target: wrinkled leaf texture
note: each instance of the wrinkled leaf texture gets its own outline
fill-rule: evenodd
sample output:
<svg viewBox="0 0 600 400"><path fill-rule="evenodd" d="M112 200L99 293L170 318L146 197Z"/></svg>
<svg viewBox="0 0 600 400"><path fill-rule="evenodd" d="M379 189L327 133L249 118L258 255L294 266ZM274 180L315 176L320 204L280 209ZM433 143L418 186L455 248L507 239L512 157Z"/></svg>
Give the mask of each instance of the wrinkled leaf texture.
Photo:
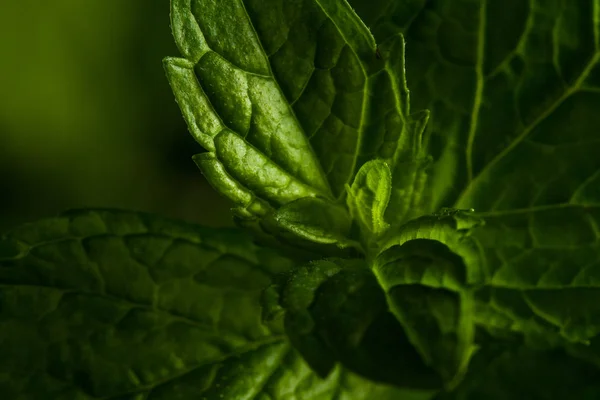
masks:
<svg viewBox="0 0 600 400"><path fill-rule="evenodd" d="M6 400L64 399L68 400L117 399L121 400L196 399L342 399L403 398L403 391L369 382L337 367L325 380L316 376L285 340L281 323L262 324L259 300L263 288L269 285L273 276L292 268L294 263L271 250L256 247L245 233L229 229L209 229L139 213L107 210L71 211L59 217L25 225L2 237L0 259L0 391Z"/></svg>
<svg viewBox="0 0 600 400"><path fill-rule="evenodd" d="M379 41L402 31L407 39L406 72L414 107L429 109L432 115L425 136L425 150L435 158L428 189L431 211L442 207L475 208L486 224L472 230L471 237L480 250L482 265L475 275L481 276L476 316L479 324L493 331L523 332L531 344L541 341L564 344L576 354L598 364L600 245L600 115L597 111L600 104L600 2L593 0L577 2L554 0L513 1L419 0L370 2L362 0L349 0Z"/></svg>
<svg viewBox="0 0 600 400"><path fill-rule="evenodd" d="M428 118L427 111L410 116L408 91L404 75L404 42L400 33L376 45L373 36L345 1L321 0L173 0L172 5L172 23L175 40L184 58L166 58L165 63L168 78L193 136L208 152L196 156L195 160L213 186L235 203L237 216L246 220L259 220L295 200L305 197L319 197L335 202L344 198L346 185L350 184L361 165L373 158L385 159L390 165L395 179L387 214L390 223L397 223L418 212L427 160L421 149L421 135Z"/></svg>

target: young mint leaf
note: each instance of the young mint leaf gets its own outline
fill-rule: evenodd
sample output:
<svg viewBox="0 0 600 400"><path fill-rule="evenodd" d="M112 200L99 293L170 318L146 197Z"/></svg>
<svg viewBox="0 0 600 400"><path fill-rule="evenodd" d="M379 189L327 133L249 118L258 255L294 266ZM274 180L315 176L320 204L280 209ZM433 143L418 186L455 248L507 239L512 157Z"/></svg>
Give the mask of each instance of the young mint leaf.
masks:
<svg viewBox="0 0 600 400"><path fill-rule="evenodd" d="M384 219L384 214L389 202L391 192L392 180L391 172L387 163L381 160L374 160L365 163L357 173L351 186L347 186L347 202L348 208L352 216L362 227L362 231L370 233L376 236L384 232L389 226Z"/></svg>
<svg viewBox="0 0 600 400"><path fill-rule="evenodd" d="M404 39L401 34L397 34L380 43L379 48L381 56L385 61L384 69L389 76L389 80L379 80L377 88L377 97L381 96L380 106L386 103L386 97L397 105L395 112L388 112L385 118L385 125L389 132L387 140L393 139L390 153L382 153L378 156L385 160L390 166L392 174L392 188L388 205L385 215L387 221L393 225L399 225L414 217L422 215L428 208L425 190L430 159L422 145L422 137L429 118L429 112L425 110L410 114L410 100L405 74L405 46Z"/></svg>
<svg viewBox="0 0 600 400"><path fill-rule="evenodd" d="M379 254L373 265L373 270L386 286L405 285L423 285L435 288L446 288L453 291L460 291L467 286L466 281L466 267L461 257L452 251L445 245L438 241L427 239L414 239L406 242L401 245L396 245Z"/></svg>
<svg viewBox="0 0 600 400"><path fill-rule="evenodd" d="M401 221L416 213L423 189L425 160L420 143L428 113L409 116L408 92L404 77L404 43L401 35L394 35L377 47L370 33L346 2L327 0L304 0L292 3L281 0L173 0L172 5L172 22L174 37L185 59L167 58L165 64L167 75L192 134L209 153L197 157L197 162L213 186L236 203L238 219L259 220L268 207L278 208L303 197L321 197L331 200L340 198L362 164L374 158L385 159L394 171L395 187L391 194L393 206L387 212L391 222ZM318 240L325 240L336 232L326 232ZM257 205L260 199L260 210L248 211Z"/></svg>
<svg viewBox="0 0 600 400"><path fill-rule="evenodd" d="M449 389L457 384L465 373L469 360L475 349L474 341L475 323L472 291L466 285L466 267L461 257L440 242L428 239L415 239L392 247L379 255L374 262L373 271L386 294L390 309L403 326L409 339L419 352L426 364L438 371Z"/></svg>
<svg viewBox="0 0 600 400"><path fill-rule="evenodd" d="M463 208L473 207L480 211L505 210L555 204L593 204L598 202L600 182L600 139L597 133L600 115L597 111L600 100L600 48L598 6L596 1L579 2L515 1L504 2L459 0L430 2L419 0L405 2L383 1L379 5L363 0L349 0L379 41L389 36L391 26L401 29L407 38L407 75L412 91L413 107L430 109L432 116L426 138L428 152L435 158L430 183L431 207L452 206Z"/></svg>
<svg viewBox="0 0 600 400"><path fill-rule="evenodd" d="M285 205L267 217L265 223L272 226L273 230L282 230L305 240L320 244L328 245L332 244L342 249L352 247L360 249L360 244L347 239L350 235L351 220L345 208L320 198L301 198Z"/></svg>
<svg viewBox="0 0 600 400"><path fill-rule="evenodd" d="M348 239L350 231L351 222L345 210L339 206L322 198L304 197L290 202L278 209L273 208L269 204L241 185L230 176L214 153L203 153L194 156L194 160L201 169L209 182L220 186L221 193L225 195L236 203L245 205L232 209L234 216L238 218L238 224L254 231L261 242L286 250L287 254L295 258L309 260L317 256L313 252L332 254L345 253L339 250L351 247L360 249L360 245Z"/></svg>
<svg viewBox="0 0 600 400"><path fill-rule="evenodd" d="M423 264L424 270L419 265L415 268L407 265L407 276L402 278L402 283L420 283L433 287L445 287L455 290L470 285L480 284L484 279L485 270L484 266L486 261L481 255L476 243L470 236L473 229L486 223L481 217L470 210L449 209L445 208L436 213L416 218L401 226L390 230L381 240L379 256L382 261L386 260L387 256L382 256L388 249L400 247L411 241L419 240L427 246L434 246L430 249L426 248L419 250L418 246L411 246L412 251L421 252L423 257L445 259L451 264L460 265L461 272L453 274L452 270L457 267L440 266L436 263Z"/></svg>
<svg viewBox="0 0 600 400"><path fill-rule="evenodd" d="M407 388L434 389L441 388L441 379L431 368L427 367L408 340L402 327L389 311L385 295L375 277L362 260L331 259L314 262L293 271L280 290L280 303L285 311L285 327L292 343L311 367L321 376L326 377L338 363L368 379Z"/></svg>
<svg viewBox="0 0 600 400"><path fill-rule="evenodd" d="M549 334L555 333L570 341L585 343L600 333L600 206L564 206L543 207L535 209L480 214L486 221L485 225L474 229L471 236L486 259L484 288L478 295L481 313L478 318L480 323L523 332L545 328Z"/></svg>
<svg viewBox="0 0 600 400"><path fill-rule="evenodd" d="M475 314L473 287L483 280L482 259L475 242L470 237L472 230L484 222L469 210L443 209L433 215L420 217L390 231L381 241L381 251L373 261L372 270L385 293L391 311L404 328L408 337L427 365L435 369L443 378L446 388L451 388L458 383L466 371L469 360L474 352Z"/></svg>

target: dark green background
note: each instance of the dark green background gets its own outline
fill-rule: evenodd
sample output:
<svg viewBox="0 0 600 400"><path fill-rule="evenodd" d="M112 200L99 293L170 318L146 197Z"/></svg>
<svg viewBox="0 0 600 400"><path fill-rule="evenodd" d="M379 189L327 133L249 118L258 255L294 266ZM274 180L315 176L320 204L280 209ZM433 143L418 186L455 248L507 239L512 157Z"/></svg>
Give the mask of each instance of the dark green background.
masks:
<svg viewBox="0 0 600 400"><path fill-rule="evenodd" d="M231 224L227 202L209 187L190 158L202 149L189 135L163 72L161 61L164 56L179 55L169 31L169 0L103 0L99 1L65 0L1 0L0 5L0 230L74 207L115 207L155 212L214 226Z"/></svg>

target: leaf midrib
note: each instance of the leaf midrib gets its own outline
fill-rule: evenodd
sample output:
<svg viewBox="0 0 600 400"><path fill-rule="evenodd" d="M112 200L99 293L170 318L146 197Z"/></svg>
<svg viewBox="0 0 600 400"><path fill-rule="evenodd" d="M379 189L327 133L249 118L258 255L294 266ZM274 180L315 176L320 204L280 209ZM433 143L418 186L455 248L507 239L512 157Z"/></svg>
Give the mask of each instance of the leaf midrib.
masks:
<svg viewBox="0 0 600 400"><path fill-rule="evenodd" d="M467 185L470 185L473 179L473 148L478 127L479 119L479 113L482 105L484 85L484 74L483 70L484 60L485 38L485 33L487 10L487 0L481 2L479 13L478 40L476 54L475 72L476 78L476 82L474 94L474 102L473 109L471 113L470 126L466 147L466 151Z"/></svg>
<svg viewBox="0 0 600 400"><path fill-rule="evenodd" d="M270 76L269 77L274 83L281 97L286 100L285 103L288 110L293 117L297 125L301 128L305 138L306 138L306 143L313 159L319 160L314 149L295 112L292 106L286 97L277 79L276 78L272 68L271 61L263 45L261 38L256 29L252 19L246 8L245 2L242 0L238 0L238 1L251 28L256 38L261 50L263 56L267 61L267 65ZM333 192L329 181L321 163L317 162L319 169L319 173L328 190L327 194L333 198ZM307 182L293 174L290 174L300 181L312 187L311 182ZM269 158L271 161L284 171L288 172L286 168L283 167L271 159Z"/></svg>
<svg viewBox="0 0 600 400"><path fill-rule="evenodd" d="M529 125L525 126L517 137L488 163L482 168L469 184L465 186L455 202L454 207L460 208L465 206L465 201L471 193L474 187L478 185L480 181L484 179L496 164L497 164L516 148L542 121L548 117L565 101L580 90L582 85L598 62L600 61L600 51L597 50L590 58L578 77L573 84L564 90L562 94L534 119Z"/></svg>

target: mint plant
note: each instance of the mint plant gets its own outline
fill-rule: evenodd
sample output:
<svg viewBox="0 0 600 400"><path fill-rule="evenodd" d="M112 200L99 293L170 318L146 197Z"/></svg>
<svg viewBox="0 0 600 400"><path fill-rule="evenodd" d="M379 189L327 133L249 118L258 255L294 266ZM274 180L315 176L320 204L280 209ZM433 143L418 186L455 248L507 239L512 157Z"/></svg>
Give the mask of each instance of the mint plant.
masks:
<svg viewBox="0 0 600 400"><path fill-rule="evenodd" d="M5 399L282 399L591 399L600 397L600 113L600 1L557 1L293 0L171 0L172 31L182 56L163 60L167 76L192 135L205 151L193 158L210 184L231 201L238 229L210 229L141 213L111 210L79 210L17 228L0 240L0 392Z"/></svg>

